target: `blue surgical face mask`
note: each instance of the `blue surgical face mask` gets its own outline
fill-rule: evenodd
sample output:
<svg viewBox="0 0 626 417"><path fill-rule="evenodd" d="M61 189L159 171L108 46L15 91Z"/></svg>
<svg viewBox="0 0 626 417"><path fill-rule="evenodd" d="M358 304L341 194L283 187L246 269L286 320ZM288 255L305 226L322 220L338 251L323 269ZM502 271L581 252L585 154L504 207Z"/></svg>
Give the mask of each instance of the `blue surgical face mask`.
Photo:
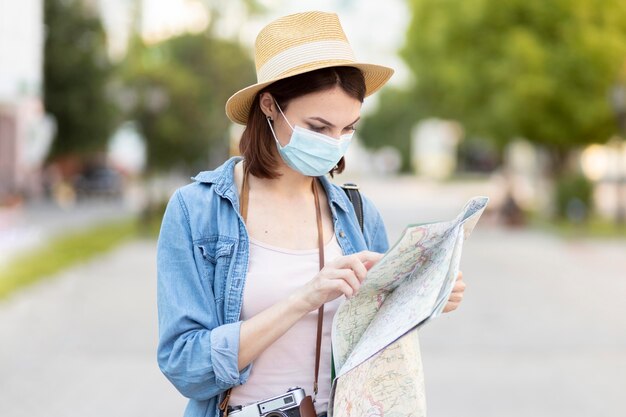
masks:
<svg viewBox="0 0 626 417"><path fill-rule="evenodd" d="M326 174L331 171L345 154L350 143L354 132L342 135L338 139L297 126L293 127L289 122L280 108L276 103L283 117L292 130L292 134L289 143L282 147L277 138L269 117L267 119L278 148L279 153L287 165L306 176L321 176Z"/></svg>

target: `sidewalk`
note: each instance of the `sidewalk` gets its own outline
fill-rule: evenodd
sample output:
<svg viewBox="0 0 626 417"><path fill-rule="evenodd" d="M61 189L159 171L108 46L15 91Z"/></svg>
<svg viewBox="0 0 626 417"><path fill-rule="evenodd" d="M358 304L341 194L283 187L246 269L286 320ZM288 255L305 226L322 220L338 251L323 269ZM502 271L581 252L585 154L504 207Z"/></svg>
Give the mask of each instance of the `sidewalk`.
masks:
<svg viewBox="0 0 626 417"><path fill-rule="evenodd" d="M0 414L4 417L94 417L181 416L186 402L160 373L156 361L156 343L157 339L155 241L134 241L100 258L20 291L0 305Z"/></svg>
<svg viewBox="0 0 626 417"><path fill-rule="evenodd" d="M626 380L626 240L566 240L540 231L500 229L484 214L471 237L466 241L461 266L467 287L464 301L458 311L443 316L422 329L421 342L429 417L623 417ZM500 191L490 182L430 184L406 179L392 184L364 182L362 188L375 202L386 222L391 244L396 240L407 223L447 220L453 218L471 196L484 195L491 197L490 205L498 200Z"/></svg>
<svg viewBox="0 0 626 417"><path fill-rule="evenodd" d="M480 229L480 225L466 243L461 266L467 286L465 298L459 310L444 316L422 329L421 336L429 417L461 416L466 417L624 417L624 393L626 389L626 291L626 241L566 241L538 232L515 232L486 228Z"/></svg>

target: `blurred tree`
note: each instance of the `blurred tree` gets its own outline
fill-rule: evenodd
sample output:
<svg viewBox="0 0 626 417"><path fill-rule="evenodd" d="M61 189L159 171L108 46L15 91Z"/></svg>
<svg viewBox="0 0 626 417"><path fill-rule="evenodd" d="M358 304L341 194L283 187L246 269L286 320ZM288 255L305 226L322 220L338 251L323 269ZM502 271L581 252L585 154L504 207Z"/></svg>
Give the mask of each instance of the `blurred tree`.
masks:
<svg viewBox="0 0 626 417"><path fill-rule="evenodd" d="M116 111L108 97L107 88L113 69L106 52L106 37L103 27L96 11L81 0L45 0L44 5L44 19L46 27L46 34L44 48L44 103L46 110L56 118L57 132L48 159L67 154L84 154L103 150L116 121Z"/></svg>
<svg viewBox="0 0 626 417"><path fill-rule="evenodd" d="M544 1L510 0L504 3L485 0L409 0L412 18L402 54L416 78L413 94L417 104L413 109L413 118L432 116L460 120L468 133L492 138L501 146L515 137L524 137L551 149L557 172L561 169L567 149L584 144L605 141L615 129L614 116L607 101L607 92L616 79L626 56L626 9L622 0L562 0Z"/></svg>
<svg viewBox="0 0 626 417"><path fill-rule="evenodd" d="M358 129L358 135L365 145L372 148L379 148L385 146L392 146L399 150L402 158L401 171L409 171L411 166L411 130L416 121L416 111L412 92L390 87L381 91L377 109L374 114L364 117Z"/></svg>
<svg viewBox="0 0 626 417"><path fill-rule="evenodd" d="M557 215L570 220L575 223L582 223L589 217L589 208L592 207L593 197L593 187L591 182L581 174L561 176L556 184L556 207Z"/></svg>
<svg viewBox="0 0 626 417"><path fill-rule="evenodd" d="M227 150L228 129L230 124L225 114L224 105L230 95L243 86L254 82L255 76L253 64L245 50L234 42L213 37L207 33L189 34L172 38L154 45L144 45L138 37L133 39L124 71L127 85L134 97L131 115L140 125L147 142L149 171L181 166L193 168L206 169L210 151Z"/></svg>

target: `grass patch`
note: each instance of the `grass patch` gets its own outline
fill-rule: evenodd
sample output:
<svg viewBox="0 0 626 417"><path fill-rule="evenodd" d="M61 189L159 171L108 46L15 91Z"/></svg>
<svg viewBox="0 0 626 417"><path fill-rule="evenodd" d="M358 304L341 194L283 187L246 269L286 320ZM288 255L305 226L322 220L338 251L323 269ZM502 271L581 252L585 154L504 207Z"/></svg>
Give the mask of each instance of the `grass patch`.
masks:
<svg viewBox="0 0 626 417"><path fill-rule="evenodd" d="M530 225L534 227L554 233L566 238L594 238L617 239L626 239L626 226L619 227L615 222L601 218L595 217L590 218L587 222L581 224L577 224L564 220L548 220L535 217L531 217Z"/></svg>
<svg viewBox="0 0 626 417"><path fill-rule="evenodd" d="M123 242L140 235L140 227L134 218L99 225L73 233L53 238L40 247L31 249L24 253L17 256L9 261L8 265L0 271L0 299L4 298L17 289L54 274L64 269L90 259L112 249Z"/></svg>
<svg viewBox="0 0 626 417"><path fill-rule="evenodd" d="M139 217L140 232L144 237L151 238L158 238L163 217L168 202L166 201L153 202L146 207L141 213Z"/></svg>

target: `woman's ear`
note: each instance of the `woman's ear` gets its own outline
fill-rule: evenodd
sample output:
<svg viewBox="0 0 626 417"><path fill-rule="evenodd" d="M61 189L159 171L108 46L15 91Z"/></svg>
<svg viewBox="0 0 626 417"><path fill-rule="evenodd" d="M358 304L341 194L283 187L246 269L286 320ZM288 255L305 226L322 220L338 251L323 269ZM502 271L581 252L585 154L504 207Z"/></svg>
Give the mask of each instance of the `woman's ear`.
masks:
<svg viewBox="0 0 626 417"><path fill-rule="evenodd" d="M273 97L269 92L265 92L260 95L259 102L261 109L265 116L270 118L270 120L274 120L276 118L277 108Z"/></svg>

